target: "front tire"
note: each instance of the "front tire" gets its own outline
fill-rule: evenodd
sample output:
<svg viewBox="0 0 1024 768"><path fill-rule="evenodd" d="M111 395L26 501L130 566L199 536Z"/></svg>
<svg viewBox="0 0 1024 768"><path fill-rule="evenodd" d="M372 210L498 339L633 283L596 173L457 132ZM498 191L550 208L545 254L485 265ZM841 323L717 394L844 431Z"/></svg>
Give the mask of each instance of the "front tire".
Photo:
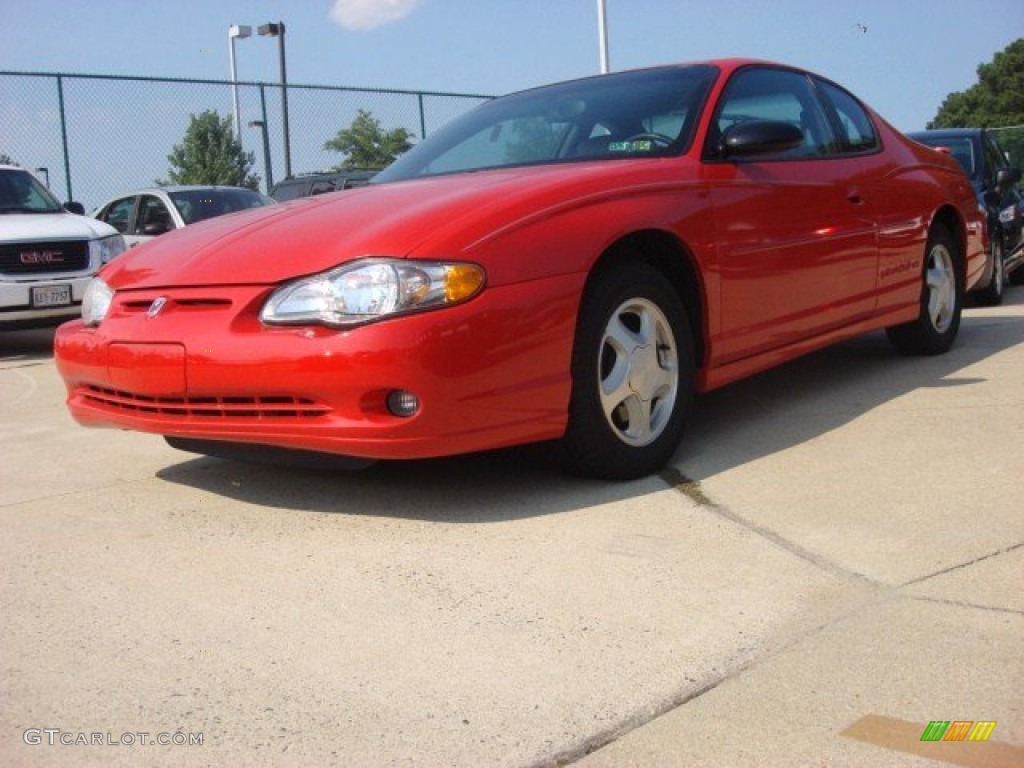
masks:
<svg viewBox="0 0 1024 768"><path fill-rule="evenodd" d="M901 353L908 355L934 355L944 353L950 349L957 335L960 323L963 303L963 291L959 268L962 260L955 240L944 226L936 224L930 233L925 252L919 316L913 321L886 329L892 345Z"/></svg>
<svg viewBox="0 0 1024 768"><path fill-rule="evenodd" d="M693 395L694 369L693 343L688 318L680 298L662 274L649 265L637 262L618 262L618 266L606 267L592 277L581 303L572 360L572 389L567 430L559 445L562 463L573 474L611 480L633 480L661 469L672 456L680 440Z"/></svg>

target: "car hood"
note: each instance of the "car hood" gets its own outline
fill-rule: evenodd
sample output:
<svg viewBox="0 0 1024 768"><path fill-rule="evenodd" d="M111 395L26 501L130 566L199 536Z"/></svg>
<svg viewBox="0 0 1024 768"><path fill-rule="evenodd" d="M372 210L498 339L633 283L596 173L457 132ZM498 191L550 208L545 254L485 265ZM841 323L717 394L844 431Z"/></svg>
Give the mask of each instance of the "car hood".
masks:
<svg viewBox="0 0 1024 768"><path fill-rule="evenodd" d="M680 158L662 160L628 160L476 172L362 187L216 218L162 236L112 261L103 272L104 279L115 289L230 284L271 284L302 275L315 273L366 256L442 258L458 259L499 229L505 231L523 221L548 214L558 208L628 188L634 176L638 183L649 183L650 168L672 163L678 176Z"/></svg>
<svg viewBox="0 0 1024 768"><path fill-rule="evenodd" d="M103 222L70 213L54 213L20 214L0 214L0 243L14 243L38 241L53 241L95 239L117 234L116 230Z"/></svg>

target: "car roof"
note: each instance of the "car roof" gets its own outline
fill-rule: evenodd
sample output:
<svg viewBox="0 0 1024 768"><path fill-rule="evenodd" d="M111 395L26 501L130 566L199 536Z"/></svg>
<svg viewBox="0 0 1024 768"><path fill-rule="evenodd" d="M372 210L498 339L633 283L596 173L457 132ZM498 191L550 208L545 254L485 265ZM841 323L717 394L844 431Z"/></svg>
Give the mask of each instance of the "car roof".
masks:
<svg viewBox="0 0 1024 768"><path fill-rule="evenodd" d="M257 191L244 187L224 185L168 185L170 186L153 187L143 188L126 193L121 196L126 196L147 193L157 193L162 192L166 193L190 191L229 190Z"/></svg>
<svg viewBox="0 0 1024 768"><path fill-rule="evenodd" d="M948 128L944 129L934 129L909 132L907 135L911 137L918 136L925 136L939 138L951 138L980 135L985 130L980 128Z"/></svg>

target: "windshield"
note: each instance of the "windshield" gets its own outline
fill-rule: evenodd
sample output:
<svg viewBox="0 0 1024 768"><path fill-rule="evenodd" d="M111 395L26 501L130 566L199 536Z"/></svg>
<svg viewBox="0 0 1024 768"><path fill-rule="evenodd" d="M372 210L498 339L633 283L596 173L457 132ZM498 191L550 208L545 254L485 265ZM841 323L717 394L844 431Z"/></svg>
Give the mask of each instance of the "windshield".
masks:
<svg viewBox="0 0 1024 768"><path fill-rule="evenodd" d="M62 206L36 178L26 171L18 169L0 169L0 213L52 213L64 211Z"/></svg>
<svg viewBox="0 0 1024 768"><path fill-rule="evenodd" d="M491 101L462 116L409 151L374 179L375 183L493 168L591 160L607 160L674 155L685 151L690 144L700 110L718 69L707 64L634 71L573 81L527 91Z"/></svg>
<svg viewBox="0 0 1024 768"><path fill-rule="evenodd" d="M276 201L253 190L238 188L211 188L174 191L168 193L186 225L226 214L271 204Z"/></svg>

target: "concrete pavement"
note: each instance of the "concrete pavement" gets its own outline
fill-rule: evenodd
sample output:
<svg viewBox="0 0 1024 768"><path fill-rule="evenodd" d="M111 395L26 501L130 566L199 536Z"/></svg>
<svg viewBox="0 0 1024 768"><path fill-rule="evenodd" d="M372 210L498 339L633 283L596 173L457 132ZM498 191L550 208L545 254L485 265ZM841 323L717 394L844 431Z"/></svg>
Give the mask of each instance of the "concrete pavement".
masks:
<svg viewBox="0 0 1024 768"><path fill-rule="evenodd" d="M1016 289L1003 307L967 311L956 349L933 360L897 358L877 333L700 398L692 427L672 466L660 476L621 485L581 482L553 472L529 450L386 466L348 475L268 468L189 456L148 435L80 429L67 418L44 332L0 337L0 763L12 766L147 765L424 766L1024 765L1024 535L1019 458L1024 445L1024 291ZM921 743L920 736L930 720L997 721L985 743ZM200 744L152 744L159 734L201 736Z"/></svg>

